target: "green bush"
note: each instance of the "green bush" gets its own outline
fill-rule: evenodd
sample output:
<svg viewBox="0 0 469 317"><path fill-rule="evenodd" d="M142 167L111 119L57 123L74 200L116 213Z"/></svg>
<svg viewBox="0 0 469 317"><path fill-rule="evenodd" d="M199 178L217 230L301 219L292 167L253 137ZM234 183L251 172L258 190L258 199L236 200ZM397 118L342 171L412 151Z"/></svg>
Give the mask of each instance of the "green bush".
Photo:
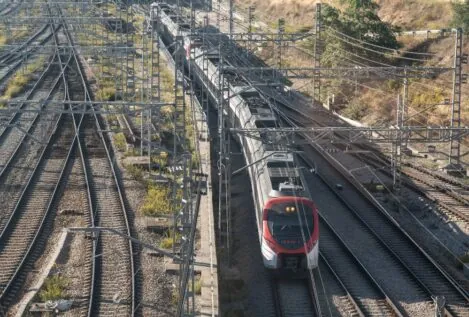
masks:
<svg viewBox="0 0 469 317"><path fill-rule="evenodd" d="M126 167L126 171L130 174L133 179L138 181L142 181L144 176L143 171L140 167L133 165L127 165Z"/></svg>
<svg viewBox="0 0 469 317"><path fill-rule="evenodd" d="M346 108L342 110L341 114L353 120L359 120L361 119L366 115L367 107L368 106L363 103L351 103L353 104L349 104Z"/></svg>
<svg viewBox="0 0 469 317"><path fill-rule="evenodd" d="M171 203L171 188L168 186L154 185L150 185L141 210L144 215L151 216L166 215L171 214L174 209Z"/></svg>
<svg viewBox="0 0 469 317"><path fill-rule="evenodd" d="M111 101L115 100L116 91L115 87L103 87L99 89L96 94L96 98L101 101Z"/></svg>
<svg viewBox="0 0 469 317"><path fill-rule="evenodd" d="M41 301L45 302L49 300L56 300L64 298L64 288L68 285L67 280L63 277L58 275L54 275L48 277L45 282L43 288L39 293L39 298L40 296Z"/></svg>
<svg viewBox="0 0 469 317"><path fill-rule="evenodd" d="M159 245L160 245L160 248L167 249L172 249L173 245L173 232L175 232L171 230L166 232L164 237L161 241ZM178 241L181 239L181 235L178 231L176 234L175 240Z"/></svg>
<svg viewBox="0 0 469 317"><path fill-rule="evenodd" d="M127 147L127 144L125 136L121 131L120 133L118 133L114 134L114 143L119 151L123 152L126 151Z"/></svg>
<svg viewBox="0 0 469 317"><path fill-rule="evenodd" d="M202 278L198 277L195 279L194 286L194 291L196 295L201 295L201 291L202 285L201 279Z"/></svg>
<svg viewBox="0 0 469 317"><path fill-rule="evenodd" d="M467 0L462 3L454 2L452 3L453 11L453 25L456 27L462 27L466 33L469 32L469 0L468 2Z"/></svg>

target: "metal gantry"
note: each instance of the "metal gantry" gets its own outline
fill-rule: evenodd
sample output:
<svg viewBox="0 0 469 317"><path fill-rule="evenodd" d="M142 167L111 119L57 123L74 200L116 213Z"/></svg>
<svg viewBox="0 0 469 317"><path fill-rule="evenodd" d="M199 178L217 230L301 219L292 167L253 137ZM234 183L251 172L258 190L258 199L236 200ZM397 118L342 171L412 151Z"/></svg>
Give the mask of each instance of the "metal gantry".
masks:
<svg viewBox="0 0 469 317"><path fill-rule="evenodd" d="M176 48L173 55L168 57L174 60L174 82L171 101L162 101L160 51L161 47L159 10L154 6L148 6L151 10L143 9L147 1L115 2L110 1L98 2L85 0L81 1L54 1L66 14L61 18L63 22L68 24L75 39L73 46L61 44L58 48L51 44L32 41L26 50L18 43L11 42L0 47L11 52L11 58L27 61L33 56L49 56L51 51L66 57L76 50L82 55L84 64L88 64L89 78L98 77L92 84L98 87L98 101L69 100L70 109L61 110L50 105L64 104L61 100L21 100L20 98L7 100L0 109L0 115L7 117L17 112L95 114L107 116L130 117L140 120L140 132L138 136L142 154L148 156L148 166L150 177L152 168L152 155L164 151L170 153L172 169L172 202L178 209L174 211L174 240L180 248L172 253L179 254L176 259L180 266L178 289L180 300L177 310L180 316L195 312L194 290L194 259L195 217L192 187L192 158L187 144L186 127L187 114L184 71L185 52L181 38L176 39ZM37 25L50 24L55 17L42 10L43 2L22 2L19 10L25 10L23 15L18 17L0 17L0 21L10 30L22 29L35 29ZM173 149L167 149L153 139L162 107L172 108L173 138ZM35 109L19 109L17 106L23 104L38 105ZM113 92L110 97L99 96L107 90ZM189 281L192 281L192 291L188 291ZM134 131L139 132L137 126Z"/></svg>

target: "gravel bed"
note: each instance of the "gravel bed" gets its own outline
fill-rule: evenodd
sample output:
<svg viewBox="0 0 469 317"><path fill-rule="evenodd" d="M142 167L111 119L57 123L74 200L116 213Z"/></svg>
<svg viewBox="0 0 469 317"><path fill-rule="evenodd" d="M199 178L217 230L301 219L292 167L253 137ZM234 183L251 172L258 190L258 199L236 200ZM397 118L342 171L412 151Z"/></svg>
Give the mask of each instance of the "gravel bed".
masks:
<svg viewBox="0 0 469 317"><path fill-rule="evenodd" d="M315 311L312 302L311 294L307 285L306 281L302 281L289 279L290 280L278 280L277 283L276 289L278 296L277 298L280 302L281 316L308 317L315 316Z"/></svg>
<svg viewBox="0 0 469 317"><path fill-rule="evenodd" d="M0 215L0 230L2 229L11 213L21 192L26 184L25 182L30 176L40 154L45 145L40 144L31 138L26 138L18 153L15 161L11 164L9 169L4 171L2 176L3 180L0 184L0 204L3 208L3 212ZM53 131L54 126L58 116L50 112L41 115L36 125L31 132L35 137L45 141ZM16 147L20 139L17 137L24 134L16 129L13 129L12 132L16 137L14 141L6 139L4 144L6 148ZM56 93L53 97L54 101L62 98L63 93ZM5 151L2 156L10 155L13 152L5 150L3 146L0 151ZM35 97L39 98L46 95L46 92L38 92ZM56 104L50 107L58 107Z"/></svg>
<svg viewBox="0 0 469 317"><path fill-rule="evenodd" d="M428 301L428 295L422 292L421 287L417 285L412 278L388 251L383 248L374 235L363 228L352 215L350 211L331 191L317 176L308 178L308 184L311 190L312 199L316 203L321 214L335 229L356 256L374 277L381 286L402 305L403 309L411 316L428 316L432 314L432 306ZM320 160L316 160L319 170L326 178L328 175L327 168L322 165ZM373 250L373 256L370 256L370 250ZM351 199L362 199L361 197ZM391 280L389 276L393 277Z"/></svg>
<svg viewBox="0 0 469 317"><path fill-rule="evenodd" d="M177 277L165 274L163 258L148 255L144 250L140 254L141 276L143 280L139 281L141 290L140 292L142 297L138 299L136 305L140 305L143 316L173 316L175 313L175 306L171 304L173 300L173 285L177 285ZM122 176L122 182L124 186L125 195L128 203L128 212L134 215L134 226L139 240L157 246L162 239L162 235L147 230L145 227L144 219L140 212L140 208L146 195L146 188L143 183L132 178L122 165L121 159L124 158L122 154L116 151L118 167Z"/></svg>
<svg viewBox="0 0 469 317"><path fill-rule="evenodd" d="M317 287L318 296L320 304L321 311L324 316L329 316L333 317L338 316L350 316L355 310L350 301L344 288L340 285L338 281L324 261L320 256L318 269L314 271L315 281L321 281L321 287Z"/></svg>
<svg viewBox="0 0 469 317"><path fill-rule="evenodd" d="M85 234L81 233L73 234L73 238L63 259L59 259L57 269L67 281L67 287L65 290L65 296L75 300L74 308L69 312L74 316L82 316L86 314L88 308L91 277L91 268L92 244L91 240L85 238ZM85 227L91 225L90 213L88 202L82 165L79 156L74 161L71 174L66 183L66 190L63 194L56 210L57 215L54 224L54 234L60 234L61 228L72 227ZM60 214L65 210L73 210L76 214L72 215Z"/></svg>
<svg viewBox="0 0 469 317"><path fill-rule="evenodd" d="M453 256L448 256L449 251L456 257L461 256L469 250L469 236L467 233L467 225L460 222L447 221L442 210L436 205L427 199L404 187L401 190L401 203L405 205L407 209L402 208L398 209L396 204L391 195L384 193L373 193L379 202L389 211L391 216L399 222L403 227L432 257L445 266L468 291L469 283L464 277L461 269L453 260ZM379 177L387 186L392 187L392 179L382 173L378 172L373 175L368 169L362 169L352 173L362 184L367 184L372 180L377 183L375 175ZM365 163L350 155L337 153L332 155L340 162L349 169L359 168L365 166Z"/></svg>
<svg viewBox="0 0 469 317"><path fill-rule="evenodd" d="M43 235L47 235L47 243L41 255L34 264L34 269L28 275L24 288L27 291L33 285L37 283L42 269L51 259L49 257L58 241L63 229L67 227L81 227L89 225L89 211L84 182L81 163L78 159L74 159L70 175L63 184L64 189L61 194L58 203L52 212L45 225L45 229ZM49 274L59 274L66 280L66 286L64 290L64 298L74 299L74 304L72 308L68 313L72 316L86 316L88 305L88 295L90 290L91 270L89 259L91 258L91 245L90 240L86 239L84 234L74 234L69 244L64 246L65 248L62 252L62 256L57 259L56 264ZM62 213L64 210L73 211L72 214ZM33 301L41 301L38 297Z"/></svg>

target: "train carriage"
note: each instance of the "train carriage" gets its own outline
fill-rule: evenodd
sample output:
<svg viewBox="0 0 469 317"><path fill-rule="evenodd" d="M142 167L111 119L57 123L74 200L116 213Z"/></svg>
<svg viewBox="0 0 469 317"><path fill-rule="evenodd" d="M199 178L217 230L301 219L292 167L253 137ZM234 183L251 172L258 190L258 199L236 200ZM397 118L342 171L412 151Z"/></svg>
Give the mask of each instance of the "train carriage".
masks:
<svg viewBox="0 0 469 317"><path fill-rule="evenodd" d="M262 256L265 267L274 270L290 270L294 271L317 268L318 263L319 234L317 210L309 195L305 180L305 171L298 166L296 154L280 144L278 133L266 133L262 135L258 132L253 134L236 134L235 138L240 144L247 163L251 184ZM229 104L225 109L229 126L237 128L274 128L280 125L276 115L257 90L252 88L233 68L223 71L224 82L229 82ZM213 100L217 100L219 95L219 62L217 54L212 54L216 48L210 48L211 56L206 55L205 66L201 55L209 53L188 36L187 29L188 23L176 15L174 10L169 5L161 5L159 15L164 26L165 38L175 40L177 36L183 36L187 56L195 52L191 66L200 84L206 88Z"/></svg>

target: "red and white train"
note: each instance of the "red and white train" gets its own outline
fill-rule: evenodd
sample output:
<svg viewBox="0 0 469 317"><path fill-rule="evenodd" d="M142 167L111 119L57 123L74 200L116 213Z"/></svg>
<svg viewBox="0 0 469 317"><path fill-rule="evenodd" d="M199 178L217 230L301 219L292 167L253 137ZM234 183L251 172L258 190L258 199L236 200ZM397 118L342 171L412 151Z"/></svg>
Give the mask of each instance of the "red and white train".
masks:
<svg viewBox="0 0 469 317"><path fill-rule="evenodd" d="M253 132L248 134L237 133L235 137L241 146L248 168L251 184L262 256L265 267L274 270L288 270L297 271L317 268L318 263L319 233L318 212L309 195L305 180L306 171L298 166L296 154L281 144L279 133L265 133ZM230 101L225 110L229 118L228 125L236 128L274 128L280 126L276 115L269 104L260 93L249 85L242 75L236 73L236 67L220 71L220 62L215 52L217 45L207 48L211 40L205 40L205 47L200 46L202 42L187 33L187 23L177 17L173 8L167 5L159 5L159 15L165 40L169 45L178 35L183 37L187 55L194 54L191 66L198 78L199 84L205 86L214 101L219 99L219 79L218 72L221 71L229 88L226 98ZM235 66L236 62L230 65L230 61L223 59L223 66ZM203 67L203 53L206 59Z"/></svg>

